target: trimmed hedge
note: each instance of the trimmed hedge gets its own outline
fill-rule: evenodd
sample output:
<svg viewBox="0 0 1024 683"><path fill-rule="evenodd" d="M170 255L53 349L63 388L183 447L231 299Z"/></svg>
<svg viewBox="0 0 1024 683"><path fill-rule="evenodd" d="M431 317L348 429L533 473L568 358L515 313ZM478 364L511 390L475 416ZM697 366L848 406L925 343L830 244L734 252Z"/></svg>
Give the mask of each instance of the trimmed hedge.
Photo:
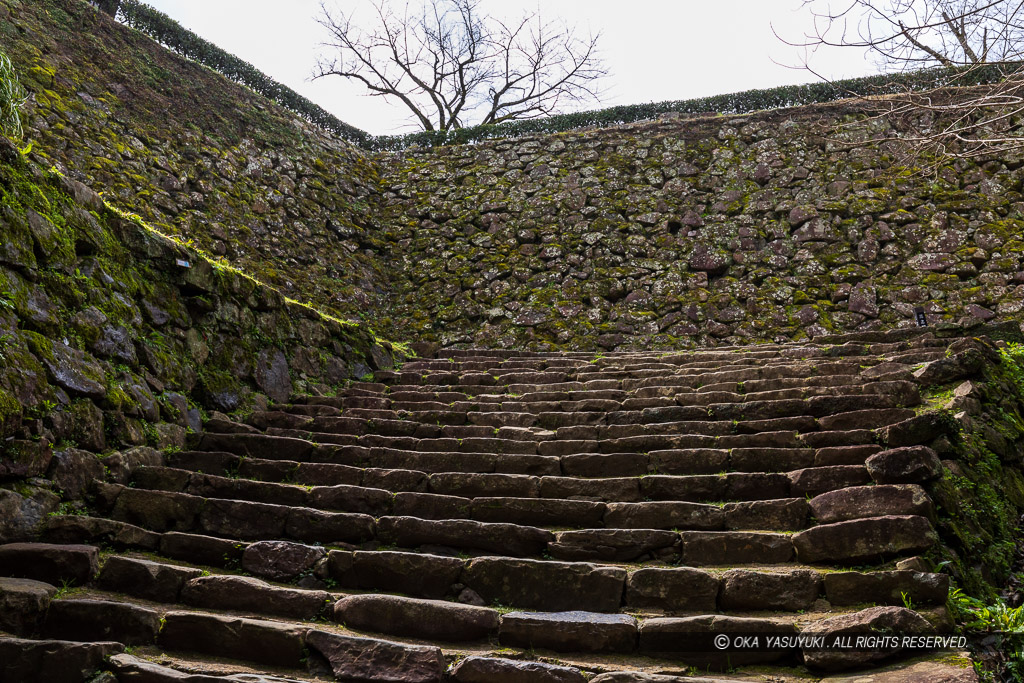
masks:
<svg viewBox="0 0 1024 683"><path fill-rule="evenodd" d="M431 146L472 143L477 141L565 131L585 127L603 127L654 119L665 113L696 114L738 114L834 101L850 97L895 94L926 90L949 85L964 86L995 83L1018 71L1021 63L1008 63L969 68L949 68L943 67L893 74L884 74L827 82L781 86L769 89L758 89L694 99L612 107L599 110L557 115L541 119L513 121L497 125L479 126L449 131L427 131L399 136L378 136L370 138L370 148L378 150L397 150L416 145Z"/></svg>
<svg viewBox="0 0 1024 683"><path fill-rule="evenodd" d="M962 86L995 83L1020 70L1021 63L993 64L976 67L935 68L894 74L884 74L836 81L784 86L685 100L611 107L603 109L445 131L427 131L395 136L375 136L343 122L322 108L243 61L186 29L166 15L137 0L122 0L117 15L123 23L147 35L178 54L194 60L267 97L311 122L358 146L374 151L393 151L415 146L436 146L471 143L484 140L550 133L594 126L602 127L654 119L665 113L696 114L735 114L834 101L848 97L893 94L952 85Z"/></svg>

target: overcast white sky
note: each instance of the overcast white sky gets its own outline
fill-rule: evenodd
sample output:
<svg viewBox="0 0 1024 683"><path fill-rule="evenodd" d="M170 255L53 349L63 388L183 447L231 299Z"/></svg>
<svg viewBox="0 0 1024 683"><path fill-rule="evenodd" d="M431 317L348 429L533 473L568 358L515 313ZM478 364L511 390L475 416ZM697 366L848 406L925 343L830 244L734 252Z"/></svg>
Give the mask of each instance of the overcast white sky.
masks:
<svg viewBox="0 0 1024 683"><path fill-rule="evenodd" d="M601 52L612 74L605 82L607 93L601 104L586 108L690 98L816 80L812 74L773 63L799 64L801 52L780 42L772 33L772 25L783 36L798 38L810 27L810 17L797 0L545 0L539 5L545 18L561 17L584 31L601 32ZM377 135L412 131L400 103L389 104L378 98L365 96L362 87L335 77L310 82L310 75L326 35L314 18L320 13L319 0L147 0L152 5L190 29L308 97L348 123ZM812 55L811 66L831 79L876 73L877 67L855 49ZM537 10L539 0L481 0L482 8L490 13L516 17L526 10ZM369 16L367 0L327 0L346 9L362 8L356 16Z"/></svg>

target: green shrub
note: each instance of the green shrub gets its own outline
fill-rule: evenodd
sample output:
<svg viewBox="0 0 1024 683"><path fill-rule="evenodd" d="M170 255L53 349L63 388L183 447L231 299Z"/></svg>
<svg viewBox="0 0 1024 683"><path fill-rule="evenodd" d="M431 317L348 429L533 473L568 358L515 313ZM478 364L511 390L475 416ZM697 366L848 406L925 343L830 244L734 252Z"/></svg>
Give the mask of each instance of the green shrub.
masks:
<svg viewBox="0 0 1024 683"><path fill-rule="evenodd" d="M26 99L26 93L19 81L9 58L4 53L0 51L0 133L15 138L20 138L23 133L19 111Z"/></svg>

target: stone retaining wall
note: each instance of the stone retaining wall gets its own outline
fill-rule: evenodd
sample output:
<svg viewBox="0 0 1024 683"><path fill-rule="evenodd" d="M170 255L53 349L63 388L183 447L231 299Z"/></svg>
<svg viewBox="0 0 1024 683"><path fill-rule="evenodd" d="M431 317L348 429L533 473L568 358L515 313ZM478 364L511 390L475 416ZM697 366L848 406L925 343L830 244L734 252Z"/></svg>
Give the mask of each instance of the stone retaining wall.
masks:
<svg viewBox="0 0 1024 683"><path fill-rule="evenodd" d="M32 96L26 124L39 156L160 228L246 270L290 295L342 317L367 321L387 338L434 341L447 345L550 349L677 348L802 338L830 333L914 326L915 308L924 308L931 325L1024 320L1024 282L1020 154L982 161L931 161L925 156L908 156L898 138L910 129L853 101L728 118L707 116L449 147L370 155L337 140L195 63L181 59L76 0L48 0L28 6L18 0L0 0L1 33Z"/></svg>
<svg viewBox="0 0 1024 683"><path fill-rule="evenodd" d="M977 164L952 160L928 171L902 157L890 121L866 119L863 106L842 103L734 118L714 117L665 121L452 148L416 150L385 158L387 195L384 223L403 226L398 238L405 279L396 296L398 319L414 320L412 336L432 337L445 344L587 348L657 348L794 339L831 333L913 326L916 307L924 307L930 324L1020 320L1024 306L1022 160L1019 156Z"/></svg>
<svg viewBox="0 0 1024 683"><path fill-rule="evenodd" d="M16 533L8 524L33 524L60 502L48 483L32 478L49 475L59 490L81 494L82 484L108 468L126 468L133 457L116 451L138 447L183 447L187 432L201 430L201 411L237 411L288 400L293 391L328 393L350 379L393 365L395 349L374 337L365 327L326 316L219 262L215 262L104 205L101 197L84 185L29 163L9 141L0 137L0 224L4 238L0 247L0 483L24 482L16 492L0 489L1 533ZM93 452L108 456L98 462Z"/></svg>

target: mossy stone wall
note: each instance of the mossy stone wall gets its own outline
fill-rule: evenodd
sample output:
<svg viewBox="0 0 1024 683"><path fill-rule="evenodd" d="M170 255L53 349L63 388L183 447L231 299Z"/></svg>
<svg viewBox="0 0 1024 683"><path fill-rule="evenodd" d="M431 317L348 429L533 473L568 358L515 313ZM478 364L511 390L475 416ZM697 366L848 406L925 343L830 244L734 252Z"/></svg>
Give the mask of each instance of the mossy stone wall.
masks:
<svg viewBox="0 0 1024 683"><path fill-rule="evenodd" d="M4 237L0 259L0 481L42 475L47 469L52 448L79 448L98 453L136 446L184 446L187 431L201 429L202 411L242 411L288 400L293 393L332 393L346 381L393 364L396 352L390 344L378 341L365 326L336 319L295 301L235 269L208 258L104 204L101 197L80 183L31 162L12 142L0 137L0 224Z"/></svg>
<svg viewBox="0 0 1024 683"><path fill-rule="evenodd" d="M377 166L359 150L306 123L266 99L160 47L149 38L119 24L84 0L0 0L0 47L13 59L21 81L31 95L23 114L27 139L35 142L35 155L98 192L118 207L136 213L165 234L178 237L215 258L224 259L296 299L353 319L382 305L385 273L377 258L385 246L371 226L371 203L378 192Z"/></svg>
<svg viewBox="0 0 1024 683"><path fill-rule="evenodd" d="M709 116L373 155L336 139L199 65L178 57L78 0L0 0L0 34L33 97L26 125L41 157L158 227L300 299L342 318L367 321L384 337L448 345L557 349L675 348L799 339L840 332L913 326L915 307L924 308L931 325L1024 320L1024 210L1020 154L973 161L932 159L912 153L900 139L917 123L872 116L862 103L844 102L733 117Z"/></svg>
<svg viewBox="0 0 1024 683"><path fill-rule="evenodd" d="M907 155L906 146L892 140L900 131L890 120L869 118L860 104L842 103L737 117L671 120L458 147L413 150L382 157L387 200L381 219L398 230L403 279L395 292L395 320L383 329L412 325L405 335L452 344L545 348L664 348L792 340L832 333L914 326L916 307L924 307L931 326L1024 319L1024 204L1021 200L1022 157L1011 154L982 164L948 159L929 169L925 157Z"/></svg>

